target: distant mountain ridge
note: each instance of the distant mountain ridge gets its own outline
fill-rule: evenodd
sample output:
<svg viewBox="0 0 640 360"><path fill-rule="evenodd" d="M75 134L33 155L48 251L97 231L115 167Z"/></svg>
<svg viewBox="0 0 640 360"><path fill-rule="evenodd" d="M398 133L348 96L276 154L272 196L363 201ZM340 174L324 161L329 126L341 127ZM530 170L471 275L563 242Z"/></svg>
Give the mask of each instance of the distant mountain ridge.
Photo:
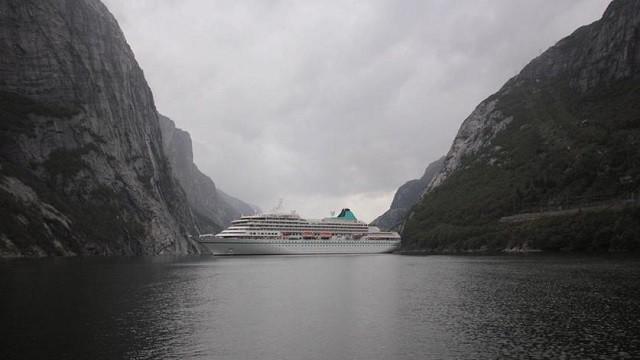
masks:
<svg viewBox="0 0 640 360"><path fill-rule="evenodd" d="M563 208L596 199L615 199L636 194L640 189L640 0L614 0L600 20L580 28L535 59L496 93L481 103L462 125L447 156L442 170L431 182L425 195L408 217L403 234L403 249L426 251L494 251L514 248L525 249L612 251L638 249L640 236L640 213L636 207L559 217L536 217L536 221L514 224L501 223L500 218L537 208Z"/></svg>
<svg viewBox="0 0 640 360"><path fill-rule="evenodd" d="M408 181L397 189L389 209L373 221L372 224L381 228L380 229L397 231L401 230L403 224L410 210L420 199L433 179L441 170L444 163L445 156L429 164L421 178Z"/></svg>
<svg viewBox="0 0 640 360"><path fill-rule="evenodd" d="M189 204L195 216L195 221L201 233L215 233L230 225L231 221L243 215L252 215L259 211L257 207L244 202L225 193L216 187L215 183L198 169L193 160L193 152L192 141L189 133L176 127L174 121L164 116L160 115L159 119L165 153L171 165L174 175L184 190Z"/></svg>

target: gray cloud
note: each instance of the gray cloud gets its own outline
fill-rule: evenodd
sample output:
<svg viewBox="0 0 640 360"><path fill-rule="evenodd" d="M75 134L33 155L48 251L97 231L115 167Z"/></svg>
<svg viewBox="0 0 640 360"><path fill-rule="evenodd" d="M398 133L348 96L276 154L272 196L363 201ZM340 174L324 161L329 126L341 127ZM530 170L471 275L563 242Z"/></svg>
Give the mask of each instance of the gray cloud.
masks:
<svg viewBox="0 0 640 360"><path fill-rule="evenodd" d="M308 216L325 216L329 210L349 205L367 220L384 211L398 185L420 175L426 165L446 152L461 122L481 100L494 92L530 60L579 26L599 19L609 0L452 0L408 1L382 0L360 1L316 1L104 0L120 23L153 90L158 108L191 133L196 145L196 162L223 190L268 209L283 197L287 205Z"/></svg>

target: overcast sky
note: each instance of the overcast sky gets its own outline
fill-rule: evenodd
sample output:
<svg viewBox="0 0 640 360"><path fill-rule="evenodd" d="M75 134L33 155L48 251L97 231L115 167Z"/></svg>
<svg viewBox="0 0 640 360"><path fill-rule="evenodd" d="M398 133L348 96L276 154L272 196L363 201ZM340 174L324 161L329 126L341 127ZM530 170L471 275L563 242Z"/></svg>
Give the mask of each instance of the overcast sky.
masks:
<svg viewBox="0 0 640 360"><path fill-rule="evenodd" d="M387 210L396 188L406 181L420 176L428 163L446 153L462 121L478 103L494 92L533 58L578 27L599 19L609 0L372 0L368 1L326 0L311 1L245 0L104 0L119 22L154 93L157 108L193 136L197 165L225 191L269 211L283 197L286 209L294 209L307 218L329 216L329 211L349 207L366 222Z"/></svg>

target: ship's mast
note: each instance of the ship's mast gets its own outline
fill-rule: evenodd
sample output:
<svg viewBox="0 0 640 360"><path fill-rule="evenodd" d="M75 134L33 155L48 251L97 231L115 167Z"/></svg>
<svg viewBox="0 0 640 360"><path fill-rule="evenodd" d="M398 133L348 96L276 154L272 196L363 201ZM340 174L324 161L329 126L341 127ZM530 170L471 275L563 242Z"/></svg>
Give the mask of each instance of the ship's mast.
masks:
<svg viewBox="0 0 640 360"><path fill-rule="evenodd" d="M271 210L271 211L273 214L277 214L283 212L283 205L284 201L283 198L280 198L276 207Z"/></svg>

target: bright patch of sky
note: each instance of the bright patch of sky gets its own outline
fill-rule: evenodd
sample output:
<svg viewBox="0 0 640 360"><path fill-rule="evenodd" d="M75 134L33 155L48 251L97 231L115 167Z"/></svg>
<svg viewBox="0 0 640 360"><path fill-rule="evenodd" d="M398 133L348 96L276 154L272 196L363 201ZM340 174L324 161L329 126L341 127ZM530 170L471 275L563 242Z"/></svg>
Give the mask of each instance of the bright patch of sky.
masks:
<svg viewBox="0 0 640 360"><path fill-rule="evenodd" d="M351 207L363 220L370 221L387 209L396 189L406 181L420 176L429 163L446 153L461 123L479 102L496 91L533 58L578 27L599 19L608 4L608 0L409 0L325 1L249 0L228 1L196 0L167 1L149 0L104 0L119 22L154 93L158 109L192 134L196 164L226 192L268 210L283 198L287 209L294 209L306 217L322 217L343 207Z"/></svg>

